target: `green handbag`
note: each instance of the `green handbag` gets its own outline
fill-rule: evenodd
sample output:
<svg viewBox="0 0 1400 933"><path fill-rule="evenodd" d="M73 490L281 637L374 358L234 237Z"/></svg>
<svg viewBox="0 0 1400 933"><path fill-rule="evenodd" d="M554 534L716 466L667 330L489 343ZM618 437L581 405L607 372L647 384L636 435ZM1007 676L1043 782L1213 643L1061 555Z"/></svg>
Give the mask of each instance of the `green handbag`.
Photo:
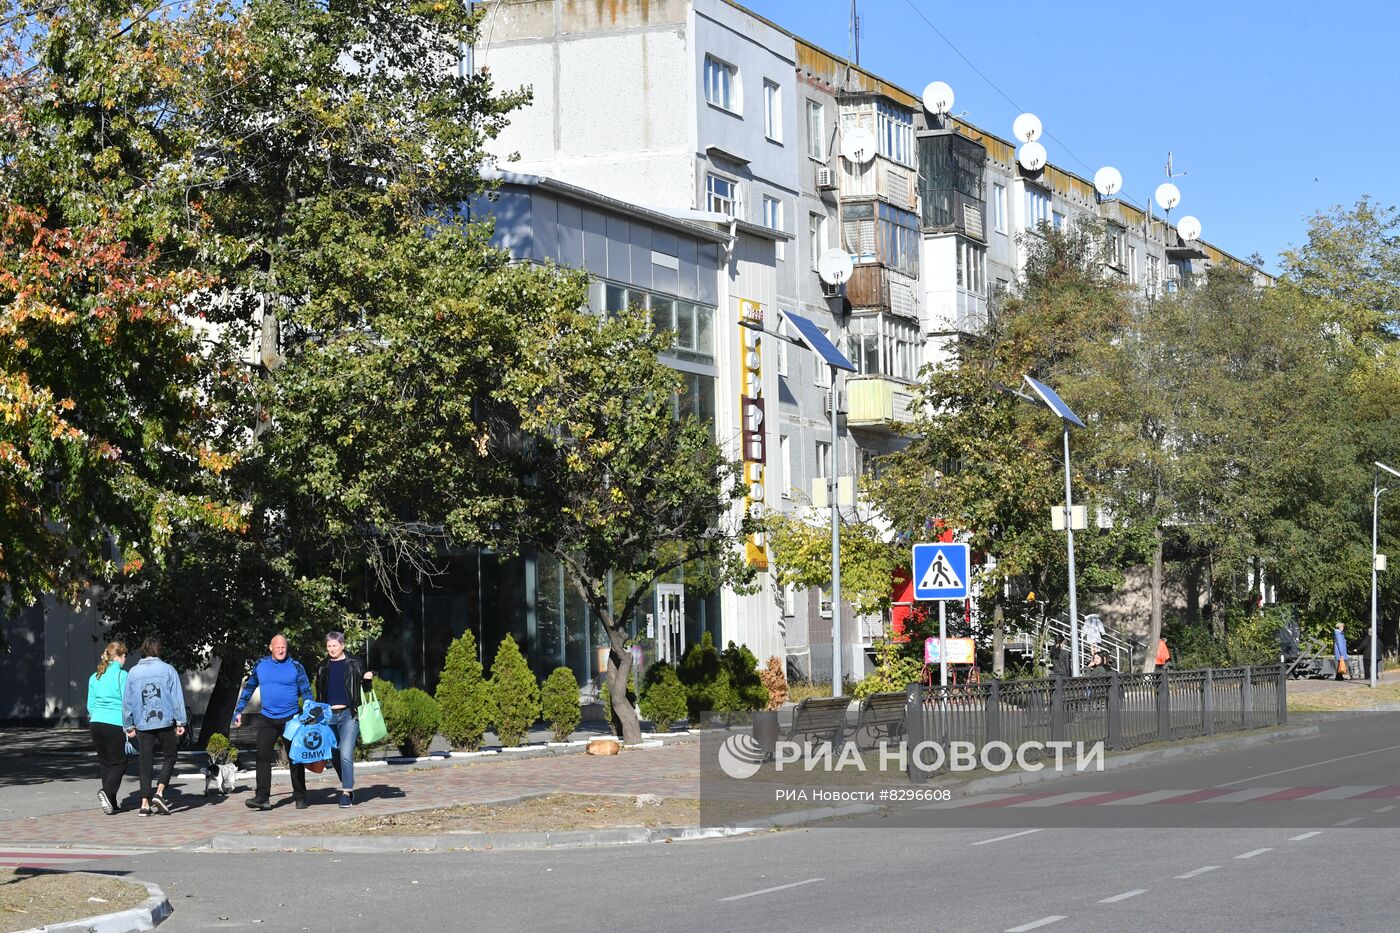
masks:
<svg viewBox="0 0 1400 933"><path fill-rule="evenodd" d="M359 743L364 746L371 746L387 738L387 728L378 697L372 689L367 696L361 687L361 703L358 709L359 733Z"/></svg>

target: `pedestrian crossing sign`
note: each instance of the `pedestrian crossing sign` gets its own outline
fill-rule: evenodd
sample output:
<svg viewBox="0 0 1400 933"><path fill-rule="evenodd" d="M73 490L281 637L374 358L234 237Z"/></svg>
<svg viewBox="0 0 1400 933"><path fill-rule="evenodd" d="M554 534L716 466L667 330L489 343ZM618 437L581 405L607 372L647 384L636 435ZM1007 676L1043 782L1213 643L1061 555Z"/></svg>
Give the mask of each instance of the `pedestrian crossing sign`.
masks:
<svg viewBox="0 0 1400 933"><path fill-rule="evenodd" d="M969 549L967 544L957 543L925 543L913 545L913 562L914 598L920 600L966 599L969 594Z"/></svg>

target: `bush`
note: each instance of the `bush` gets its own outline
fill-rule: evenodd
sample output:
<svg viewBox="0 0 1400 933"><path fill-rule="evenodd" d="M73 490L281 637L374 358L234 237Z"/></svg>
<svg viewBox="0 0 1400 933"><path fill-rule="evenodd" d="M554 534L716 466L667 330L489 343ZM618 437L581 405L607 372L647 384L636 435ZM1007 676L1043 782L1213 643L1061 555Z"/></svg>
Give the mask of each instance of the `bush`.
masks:
<svg viewBox="0 0 1400 933"><path fill-rule="evenodd" d="M688 711L687 693L674 668L665 661L657 661L647 670L643 683L641 702L641 714L653 723L658 732L669 731L674 722L685 717Z"/></svg>
<svg viewBox="0 0 1400 933"><path fill-rule="evenodd" d="M887 640L876 645L877 664L874 671L855 685L850 694L857 698L864 698L876 693L904 691L908 685L920 681L924 667L921 661L902 652L899 645Z"/></svg>
<svg viewBox="0 0 1400 933"><path fill-rule="evenodd" d="M552 725L554 741L565 742L581 721L582 715L579 703L579 685L571 668L561 666L553 670L543 685L541 699L543 718Z"/></svg>
<svg viewBox="0 0 1400 933"><path fill-rule="evenodd" d="M759 671L759 666L756 656L746 647L737 645L731 640L721 655L721 663L728 675L737 704L733 709L742 710L755 710L767 708L770 697Z"/></svg>
<svg viewBox="0 0 1400 933"><path fill-rule="evenodd" d="M777 711L788 700L789 690L783 663L778 657L774 656L769 658L765 668L759 675L768 693L768 699L765 709L769 711Z"/></svg>
<svg viewBox="0 0 1400 933"><path fill-rule="evenodd" d="M417 757L426 754L441 722L441 712L437 701L430 695L417 687L391 693L392 701L387 703L384 694L380 695L390 741L398 746L403 755Z"/></svg>
<svg viewBox="0 0 1400 933"><path fill-rule="evenodd" d="M693 644L683 657L677 675L686 689L689 716L692 722L700 721L704 713L739 710L741 703L738 693L734 690L728 671L714 645L712 635L706 632L699 643Z"/></svg>
<svg viewBox="0 0 1400 933"><path fill-rule="evenodd" d="M210 738L206 746L206 751L212 764L219 765L230 763L236 763L238 756L238 751L229 740L226 735L215 733Z"/></svg>
<svg viewBox="0 0 1400 933"><path fill-rule="evenodd" d="M441 731L447 741L456 749L475 751L480 748L485 731L489 728L492 718L492 689L483 676L483 670L477 654L477 644L469 629L449 645L444 666L436 691L436 697L442 712Z"/></svg>
<svg viewBox="0 0 1400 933"><path fill-rule="evenodd" d="M528 666L513 637L507 635L501 644L492 665L491 684L496 732L503 746L516 746L522 743L528 729L536 723L540 716L540 698L538 682Z"/></svg>

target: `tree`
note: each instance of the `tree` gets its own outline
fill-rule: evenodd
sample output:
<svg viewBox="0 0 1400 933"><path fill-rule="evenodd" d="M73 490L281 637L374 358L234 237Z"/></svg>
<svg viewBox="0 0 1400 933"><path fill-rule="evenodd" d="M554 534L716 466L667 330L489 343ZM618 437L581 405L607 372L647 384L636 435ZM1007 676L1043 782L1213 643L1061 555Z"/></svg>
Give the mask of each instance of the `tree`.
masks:
<svg viewBox="0 0 1400 933"><path fill-rule="evenodd" d="M859 516L848 522L843 515L840 531L842 596L858 616L872 614L890 608L894 575L907 563L888 531L877 525L871 516ZM768 518L767 531L776 587L831 587L831 532L829 522L825 525L809 523L792 514L774 514Z"/></svg>
<svg viewBox="0 0 1400 933"><path fill-rule="evenodd" d="M492 694L493 716L497 735L504 747L520 745L529 729L539 719L541 711L539 685L512 636L508 634L500 645L492 664L490 685Z"/></svg>
<svg viewBox="0 0 1400 933"><path fill-rule="evenodd" d="M580 694L577 680L571 668L561 666L554 669L544 683L541 693L541 709L544 720L550 724L555 742L567 742L570 736L580 723L582 716L579 701Z"/></svg>
<svg viewBox="0 0 1400 933"><path fill-rule="evenodd" d="M449 644L443 670L436 689L436 697L442 713L440 729L445 739L455 748L471 751L479 750L485 731L489 728L494 715L492 707L493 694L492 686L483 676L483 668L478 657L476 641L471 631L467 630Z"/></svg>

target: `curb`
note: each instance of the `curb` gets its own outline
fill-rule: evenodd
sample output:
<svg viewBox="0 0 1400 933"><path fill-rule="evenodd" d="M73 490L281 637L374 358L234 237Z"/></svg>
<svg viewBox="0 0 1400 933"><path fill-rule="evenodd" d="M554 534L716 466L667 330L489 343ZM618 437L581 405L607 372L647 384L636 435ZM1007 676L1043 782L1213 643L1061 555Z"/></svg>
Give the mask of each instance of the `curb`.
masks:
<svg viewBox="0 0 1400 933"><path fill-rule="evenodd" d="M147 889L148 897L137 907L122 911L54 924L22 931L19 933L133 933L152 930L171 915L173 909L167 897L161 888L154 884L136 879L121 879L141 884ZM111 877L91 872L74 872L70 874L86 874L98 877Z"/></svg>

